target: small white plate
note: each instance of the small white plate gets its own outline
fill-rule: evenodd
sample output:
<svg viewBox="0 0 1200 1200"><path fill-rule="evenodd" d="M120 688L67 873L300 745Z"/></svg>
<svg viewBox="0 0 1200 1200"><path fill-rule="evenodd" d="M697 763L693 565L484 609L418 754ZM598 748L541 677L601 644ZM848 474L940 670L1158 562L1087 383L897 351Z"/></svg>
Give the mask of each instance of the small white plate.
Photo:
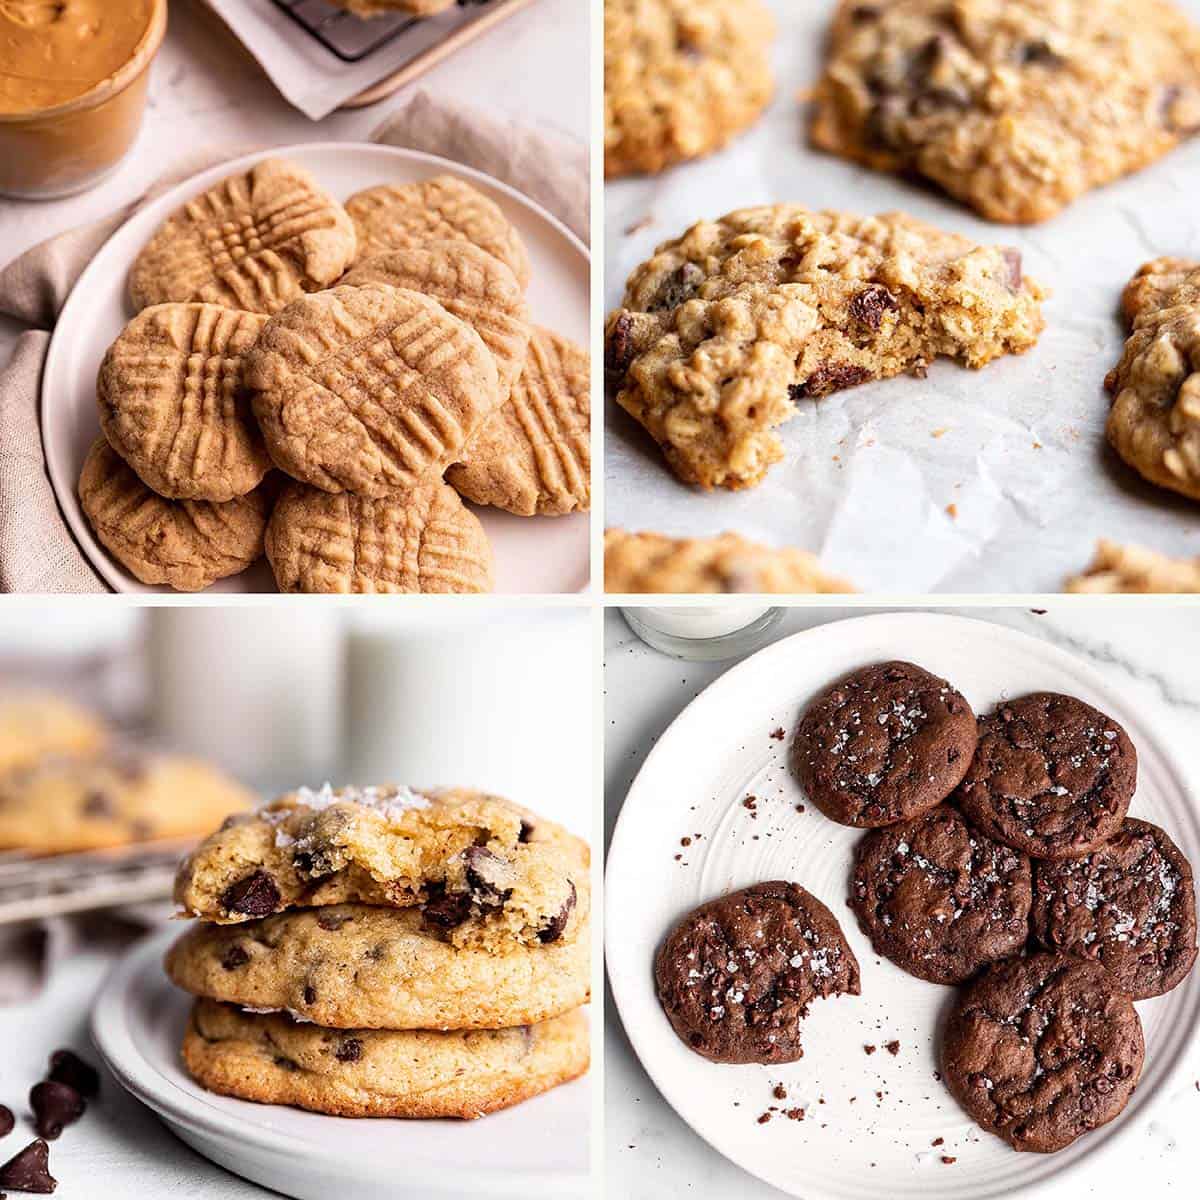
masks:
<svg viewBox="0 0 1200 1200"><path fill-rule="evenodd" d="M359 1200L459 1200L465 1196L502 1200L585 1197L588 1193L590 1087L587 1076L515 1107L475 1121L335 1118L281 1106L255 1104L210 1093L191 1080L181 1067L179 1051L191 998L171 984L162 970L162 954L179 933L178 927L156 933L131 950L111 972L95 1000L91 1025L92 1039L109 1069L129 1092L156 1112L179 1138L222 1167L298 1200L326 1200L334 1196L352 1196Z"/></svg>
<svg viewBox="0 0 1200 1200"><path fill-rule="evenodd" d="M1172 750L1156 735L1154 710L1129 707L1120 692L1086 665L1044 641L984 621L936 614L887 614L844 621L783 639L728 671L684 710L651 751L627 796L611 843L606 876L607 966L616 1003L635 1052L665 1098L699 1135L743 1169L803 1200L847 1200L1024 1197L1051 1187L1074 1165L1110 1151L1165 1093L1200 1020L1200 970L1167 996L1137 1004L1147 1041L1141 1082L1122 1116L1055 1155L1020 1154L973 1125L937 1079L937 1033L955 991L914 978L875 954L846 905L852 850L862 832L834 824L809 804L787 768L787 747L798 715L817 692L850 670L882 659L905 658L949 679L981 714L1002 700L1043 688L1073 694L1097 706L1125 726L1139 753L1139 781L1131 812L1163 826L1193 863L1200 863L1200 810ZM730 890L773 878L797 881L826 903L838 919L861 965L863 995L815 1001L803 1030L804 1058L780 1067L714 1065L691 1052L676 1037L656 1000L651 965L660 940L684 911ZM777 1113L764 1125L756 1119L772 1105L806 1109L802 1123ZM759 797L755 817L740 803L749 793ZM770 1094L781 1081L789 1094L785 1102ZM893 1038L901 1044L896 1057L884 1049ZM769 736L782 726L785 740Z"/></svg>
<svg viewBox="0 0 1200 1200"><path fill-rule="evenodd" d="M179 205L223 179L268 157L285 157L309 169L326 189L342 200L364 188L383 183L407 183L450 172L486 193L499 205L527 245L533 274L527 295L535 320L588 347L589 343L590 268L587 250L556 218L513 189L481 173L437 157L405 149L362 143L318 143L273 148L218 165L179 185L138 212L106 242L76 283L56 326L43 377L41 407L43 445L53 489L71 531L96 570L117 592L148 593L171 591L143 585L122 568L96 540L77 500L76 489L86 452L99 432L95 390L97 371L107 349L133 314L127 294L127 275L133 260L161 222ZM521 518L491 508L474 506L495 549L497 593L568 593L585 588L589 574L589 514L550 518ZM210 591L272 592L276 586L265 560L237 576L217 582Z"/></svg>

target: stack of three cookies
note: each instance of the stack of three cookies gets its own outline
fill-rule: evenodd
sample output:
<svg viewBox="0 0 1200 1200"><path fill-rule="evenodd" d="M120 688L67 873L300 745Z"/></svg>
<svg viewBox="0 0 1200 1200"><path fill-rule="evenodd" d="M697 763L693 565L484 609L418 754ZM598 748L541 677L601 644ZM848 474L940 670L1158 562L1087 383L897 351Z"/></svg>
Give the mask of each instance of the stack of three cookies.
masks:
<svg viewBox="0 0 1200 1200"><path fill-rule="evenodd" d="M581 1008L590 998L589 855L587 845L556 825L499 798L463 789L423 794L396 787L334 790L301 790L227 824L203 843L181 867L175 895L185 915L201 921L169 950L165 967L174 982L196 996L183 1044L184 1066L201 1085L223 1094L343 1116L477 1117L537 1095L587 1071L589 1034Z"/></svg>

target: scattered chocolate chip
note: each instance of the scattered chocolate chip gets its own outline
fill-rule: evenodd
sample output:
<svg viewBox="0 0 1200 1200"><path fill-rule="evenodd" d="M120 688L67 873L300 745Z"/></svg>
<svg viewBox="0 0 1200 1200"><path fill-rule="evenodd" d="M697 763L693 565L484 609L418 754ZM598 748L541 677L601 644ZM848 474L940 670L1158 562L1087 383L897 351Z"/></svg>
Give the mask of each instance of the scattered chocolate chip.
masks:
<svg viewBox="0 0 1200 1200"><path fill-rule="evenodd" d="M226 911L254 917L264 917L274 912L281 898L279 890L273 878L266 872L260 869L230 886L222 895L221 902Z"/></svg>
<svg viewBox="0 0 1200 1200"><path fill-rule="evenodd" d="M605 355L605 372L611 383L618 384L622 381L634 356L634 351L632 335L633 317L629 312L622 312L613 321L606 336Z"/></svg>
<svg viewBox="0 0 1200 1200"><path fill-rule="evenodd" d="M518 839L519 843L526 844L530 842L535 828L533 824L522 819Z"/></svg>
<svg viewBox="0 0 1200 1200"><path fill-rule="evenodd" d="M355 1038L346 1038L340 1044L335 1055L337 1061L344 1063L357 1062L362 1056L362 1041Z"/></svg>
<svg viewBox="0 0 1200 1200"><path fill-rule="evenodd" d="M464 853L467 881L472 889L472 901L486 907L502 907L512 895L512 887L505 884L511 884L512 870L511 864L491 851L479 846L471 846Z"/></svg>
<svg viewBox="0 0 1200 1200"><path fill-rule="evenodd" d="M881 285L872 285L857 294L850 302L849 311L851 319L865 326L872 331L877 331L881 328L885 313L898 311L899 301L889 289Z"/></svg>
<svg viewBox="0 0 1200 1200"><path fill-rule="evenodd" d="M548 944L558 941L565 929L570 915L576 904L577 896L575 886L571 882L569 895L560 910L538 934L539 941L544 944Z"/></svg>
<svg viewBox="0 0 1200 1200"><path fill-rule="evenodd" d="M6 1106L0 1104L0 1137L5 1137L11 1132L15 1125L15 1119L11 1110Z"/></svg>
<svg viewBox="0 0 1200 1200"><path fill-rule="evenodd" d="M48 1080L65 1084L71 1087L82 1096L90 1099L98 1095L100 1088L100 1078L96 1069L69 1049L60 1049L53 1052L49 1061Z"/></svg>
<svg viewBox="0 0 1200 1200"><path fill-rule="evenodd" d="M320 910L316 918L319 928L325 931L339 931L345 923L347 919L343 914Z"/></svg>
<svg viewBox="0 0 1200 1200"><path fill-rule="evenodd" d="M40 1194L51 1194L55 1189L58 1183L49 1173L48 1157L49 1153L48 1142L38 1138L0 1167L0 1188L8 1187L14 1190Z"/></svg>
<svg viewBox="0 0 1200 1200"><path fill-rule="evenodd" d="M84 1114L86 1103L75 1089L64 1083L53 1081L44 1081L34 1085L30 1092L29 1101L35 1120L35 1127L39 1136L51 1140L57 1139L67 1125L74 1123Z"/></svg>
<svg viewBox="0 0 1200 1200"><path fill-rule="evenodd" d="M452 929L463 923L470 915L471 901L468 893L445 893L443 884L435 884L428 889L429 897L422 909L424 918L429 924L444 930Z"/></svg>
<svg viewBox="0 0 1200 1200"><path fill-rule="evenodd" d="M685 262L667 277L648 306L648 311L653 312L676 308L691 298L704 280L704 273L699 266L690 262Z"/></svg>
<svg viewBox="0 0 1200 1200"><path fill-rule="evenodd" d="M226 970L232 970L245 965L249 962L249 955L241 944L233 944L226 949L222 955L220 960L222 967Z"/></svg>
<svg viewBox="0 0 1200 1200"><path fill-rule="evenodd" d="M99 819L111 818L116 815L111 796L106 792L99 790L93 790L86 794L82 803L81 810L84 816Z"/></svg>
<svg viewBox="0 0 1200 1200"><path fill-rule="evenodd" d="M818 368L804 382L789 386L789 397L794 401L803 398L818 398L840 390L858 385L871 378L871 373L867 368L848 364L828 364Z"/></svg>

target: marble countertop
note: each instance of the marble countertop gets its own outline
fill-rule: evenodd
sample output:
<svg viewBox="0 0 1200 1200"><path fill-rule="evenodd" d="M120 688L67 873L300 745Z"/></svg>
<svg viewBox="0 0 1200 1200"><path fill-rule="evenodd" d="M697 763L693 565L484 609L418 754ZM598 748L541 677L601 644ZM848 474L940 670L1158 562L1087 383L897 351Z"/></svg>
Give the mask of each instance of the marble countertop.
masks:
<svg viewBox="0 0 1200 1200"><path fill-rule="evenodd" d="M1021 609L966 609L957 612L1001 623L1044 638L1082 658L1124 689L1131 703L1155 703L1162 711L1166 729L1194 778L1200 779L1200 612L1188 607L1086 608L1055 607L1043 614ZM751 1178L699 1139L663 1100L635 1058L606 990L605 1061L606 1117L606 1194L633 1200L661 1200L665 1197L739 1197L745 1200L772 1200L785 1194ZM605 620L605 835L607 844L621 804L648 751L682 708L734 663L685 663L655 652L636 639L617 610L608 611ZM1058 1187L1062 1200L1115 1197L1135 1188L1142 1194L1182 1195L1200 1171L1200 1142L1191 1134L1200 1118L1200 1053L1196 1053L1175 1094L1124 1152L1098 1169L1085 1165ZM806 607L787 611L775 636L783 637L818 624L888 609Z"/></svg>

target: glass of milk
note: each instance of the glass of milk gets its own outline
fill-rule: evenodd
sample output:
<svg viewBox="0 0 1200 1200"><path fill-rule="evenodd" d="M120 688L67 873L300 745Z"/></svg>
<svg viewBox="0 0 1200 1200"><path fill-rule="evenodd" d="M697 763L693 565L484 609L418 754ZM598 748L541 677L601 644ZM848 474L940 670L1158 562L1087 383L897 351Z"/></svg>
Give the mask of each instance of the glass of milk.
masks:
<svg viewBox="0 0 1200 1200"><path fill-rule="evenodd" d="M728 603L695 606L663 607L650 606L624 607L622 613L628 625L641 640L655 649L677 658L695 661L714 661L741 656L764 644L782 617L783 608Z"/></svg>

